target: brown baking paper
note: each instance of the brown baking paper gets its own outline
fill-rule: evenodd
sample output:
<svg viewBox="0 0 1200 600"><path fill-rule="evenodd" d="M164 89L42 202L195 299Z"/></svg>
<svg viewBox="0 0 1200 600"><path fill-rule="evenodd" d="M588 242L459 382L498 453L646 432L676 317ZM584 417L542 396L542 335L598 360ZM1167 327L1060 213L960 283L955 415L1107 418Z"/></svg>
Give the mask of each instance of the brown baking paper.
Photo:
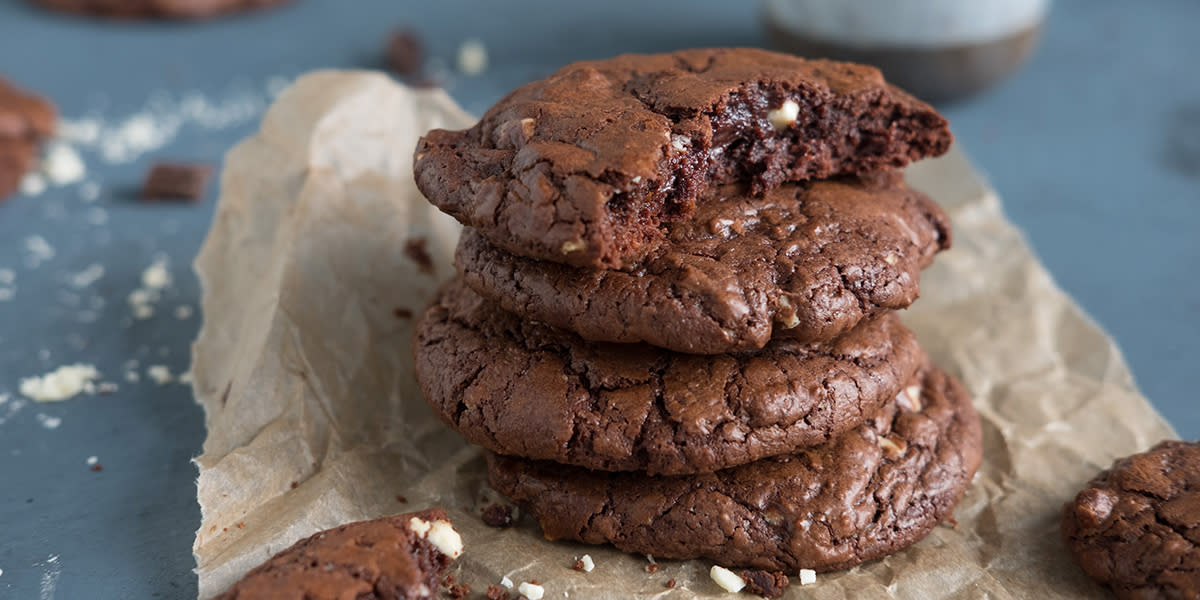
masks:
<svg viewBox="0 0 1200 600"><path fill-rule="evenodd" d="M258 134L237 146L227 158L215 222L195 265L203 284L204 325L195 347L194 387L207 416L208 435L199 464L198 498L203 515L194 548L202 600L221 592L251 568L303 536L347 522L436 506L447 507L467 546L455 569L478 593L506 576L516 583L536 579L553 598L710 597L724 594L708 577L709 562L666 561L651 575L646 557L626 555L608 548L545 541L529 517L509 530L488 529L477 516L487 489L481 455L438 421L423 402L412 375L413 322L439 283L452 275L451 256L459 228L425 202L412 182L411 154L419 134L433 127L462 128L472 122L442 91L407 89L376 73L324 72L303 77L270 108ZM1000 202L960 152L910 168L910 181L942 203L954 221L956 245L923 274L923 298L903 316L938 363L966 381L984 422L984 463L972 488L956 510L957 526L940 525L925 540L891 557L789 588L790 598L1082 598L1103 593L1070 562L1057 530L1061 505L1112 458L1138 451L1174 433L1138 392L1117 348L1054 283L1001 211ZM591 574L571 570L573 560L586 552L596 560ZM430 270L413 258L422 248L433 261Z"/></svg>

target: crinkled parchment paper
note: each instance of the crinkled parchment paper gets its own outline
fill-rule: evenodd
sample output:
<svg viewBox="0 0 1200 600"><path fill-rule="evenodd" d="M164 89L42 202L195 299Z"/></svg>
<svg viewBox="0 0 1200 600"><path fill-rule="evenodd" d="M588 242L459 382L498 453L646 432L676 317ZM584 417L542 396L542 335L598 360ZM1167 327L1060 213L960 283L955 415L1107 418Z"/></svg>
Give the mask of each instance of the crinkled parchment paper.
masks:
<svg viewBox="0 0 1200 600"><path fill-rule="evenodd" d="M459 578L479 591L506 575L516 582L536 579L546 587L547 598L684 597L721 595L701 562L665 561L657 574L646 573L646 559L603 548L545 541L528 517L512 530L488 529L477 517L486 486L480 454L432 417L413 379L411 348L413 321L440 282L449 277L457 226L426 203L412 182L411 154L418 136L431 127L465 128L472 121L441 91L407 89L376 73L321 72L302 78L268 111L259 133L228 154L215 223L196 263L203 285L204 326L195 347L195 391L206 412L208 435L199 463L198 497L204 516L194 544L201 598L211 598L269 556L312 532L356 520L439 505L448 507L468 549L458 562ZM942 202L956 226L956 246L923 275L922 299L903 316L937 361L967 382L984 420L985 460L974 485L956 511L958 527L942 526L907 551L847 572L820 575L816 584L788 589L792 598L1079 598L1102 593L1070 561L1057 531L1061 504L1114 457L1143 449L1174 433L1138 393L1117 348L1053 282L1014 227L1002 215L999 201L959 152L910 168L910 180ZM425 271L406 251L412 241L429 251L433 268ZM596 559L593 573L575 572L569 565L584 552ZM671 577L680 585L668 591L663 584Z"/></svg>

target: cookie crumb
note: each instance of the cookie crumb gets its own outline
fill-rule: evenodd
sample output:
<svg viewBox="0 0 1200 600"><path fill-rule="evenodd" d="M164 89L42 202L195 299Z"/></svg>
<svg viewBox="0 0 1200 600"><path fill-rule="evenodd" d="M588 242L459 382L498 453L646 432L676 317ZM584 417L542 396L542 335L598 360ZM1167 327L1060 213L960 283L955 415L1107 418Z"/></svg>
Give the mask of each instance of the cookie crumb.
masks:
<svg viewBox="0 0 1200 600"><path fill-rule="evenodd" d="M414 31L405 29L393 32L388 39L386 50L386 55L389 68L398 75L413 75L420 72L424 61L424 55L423 44L420 38Z"/></svg>
<svg viewBox="0 0 1200 600"><path fill-rule="evenodd" d="M154 165L147 174L142 187L142 197L144 201L173 200L196 202L203 198L211 172L210 168L206 165L182 163L171 163L161 162Z"/></svg>
<svg viewBox="0 0 1200 600"><path fill-rule="evenodd" d="M460 600L467 597L470 593L471 587L469 584L452 584L448 586L447 595L454 600Z"/></svg>
<svg viewBox="0 0 1200 600"><path fill-rule="evenodd" d="M292 481L290 484L290 489L297 489L297 488L299 484L297 481Z"/></svg>
<svg viewBox="0 0 1200 600"><path fill-rule="evenodd" d="M764 570L743 570L740 574L741 578L746 582L745 591L767 598L776 598L782 595L789 582L788 576L781 572L772 572Z"/></svg>
<svg viewBox="0 0 1200 600"><path fill-rule="evenodd" d="M491 527L498 528L506 528L513 525L513 511L511 506L500 504L491 504L483 509L482 514L482 519L485 524Z"/></svg>
<svg viewBox="0 0 1200 600"><path fill-rule="evenodd" d="M667 589L672 589L676 587L677 583L675 578L671 578L665 583L665 587L669 588Z"/></svg>
<svg viewBox="0 0 1200 600"><path fill-rule="evenodd" d="M93 365L81 364L64 365L51 372L39 377L23 378L20 382L19 390L21 394L37 402L55 402L69 399L81 393L96 379L100 377L99 371Z"/></svg>
<svg viewBox="0 0 1200 600"><path fill-rule="evenodd" d="M103 468L102 464L97 462L91 466L91 470L94 472L100 472L104 469Z"/></svg>
<svg viewBox="0 0 1200 600"><path fill-rule="evenodd" d="M543 598L545 591L543 587L533 582L523 582L518 586L517 590L520 594L529 600L540 600Z"/></svg>
<svg viewBox="0 0 1200 600"><path fill-rule="evenodd" d="M646 566L646 571L651 574L655 573L660 569L660 565L656 563L652 563Z"/></svg>
<svg viewBox="0 0 1200 600"><path fill-rule="evenodd" d="M816 571L809 569L800 569L799 574L799 582L801 586L812 584L816 582Z"/></svg>
<svg viewBox="0 0 1200 600"><path fill-rule="evenodd" d="M398 319L411 320L413 316L413 312L406 308L401 307L397 307L393 309L393 316Z"/></svg>
<svg viewBox="0 0 1200 600"><path fill-rule="evenodd" d="M406 503L408 502L406 497L402 495L396 495L396 500L401 503Z"/></svg>
<svg viewBox="0 0 1200 600"><path fill-rule="evenodd" d="M510 600L511 597L508 591L497 585L489 585L487 588L485 597L489 600Z"/></svg>
<svg viewBox="0 0 1200 600"><path fill-rule="evenodd" d="M740 591L745 587L746 583L742 578L735 573L725 568L718 565L713 565L710 570L709 574L711 579L720 587L730 593L736 593Z"/></svg>
<svg viewBox="0 0 1200 600"><path fill-rule="evenodd" d="M405 243L404 254L414 262L422 273L433 274L433 262L427 250L425 238L415 238Z"/></svg>
<svg viewBox="0 0 1200 600"><path fill-rule="evenodd" d="M573 568L578 571L587 572L591 572L595 566L593 559L589 555L585 554L574 562Z"/></svg>

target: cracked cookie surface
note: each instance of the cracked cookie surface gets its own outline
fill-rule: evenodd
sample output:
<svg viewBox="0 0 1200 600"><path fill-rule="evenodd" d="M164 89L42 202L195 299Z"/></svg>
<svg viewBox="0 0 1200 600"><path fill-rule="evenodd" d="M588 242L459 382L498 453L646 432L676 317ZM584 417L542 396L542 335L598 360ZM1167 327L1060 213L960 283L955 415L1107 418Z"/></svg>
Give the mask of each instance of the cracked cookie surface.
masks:
<svg viewBox="0 0 1200 600"><path fill-rule="evenodd" d="M923 538L939 522L948 517L969 484L981 460L981 426L964 387L950 376L931 366L909 384L921 392L901 395L868 421L822 446L704 475L653 478L637 473L607 473L489 454L490 484L536 518L548 539L611 544L624 551L678 559L706 559L725 566L784 571L795 575L800 569L839 570L891 554Z"/></svg>
<svg viewBox="0 0 1200 600"><path fill-rule="evenodd" d="M336 600L350 598L376 598L382 600L437 599L440 575L462 551L461 539L451 526L443 509L430 509L424 511L353 523L317 533L282 551L248 573L244 578L213 600Z"/></svg>
<svg viewBox="0 0 1200 600"><path fill-rule="evenodd" d="M890 313L868 321L833 342L817 346L779 339L757 352L717 356L687 355L640 344L590 343L571 333L509 314L455 280L443 289L418 326L415 352L418 381L433 411L471 442L496 452L611 471L637 470L668 474L708 472L819 444L857 425L898 394L924 357L913 335Z"/></svg>
<svg viewBox="0 0 1200 600"><path fill-rule="evenodd" d="M495 247L476 229L467 227L459 244L455 263L466 282L479 293L522 316L575 332L587 340L624 343L642 342L680 352L717 354L761 348L774 336L810 343L829 341L882 310L907 308L918 296L920 270L930 264L937 252L950 246L949 219L929 197L904 185L898 173L880 173L868 179L850 178L781 186L761 196L751 195L745 185L728 185L713 189L689 220L666 225L665 238L647 256L621 270L579 268L521 257Z"/></svg>
<svg viewBox="0 0 1200 600"><path fill-rule="evenodd" d="M619 268L642 255L661 239L660 224L688 218L701 194L711 185L744 180L757 195L787 182L871 172L946 152L952 139L945 120L929 106L885 82L877 68L846 63L806 59L762 50L717 48L653 55L623 55L608 60L573 63L544 79L517 88L487 111L476 126L462 131L432 130L418 142L414 167L417 184L431 202L466 225L476 227L494 245L518 255L579 266Z"/></svg>
<svg viewBox="0 0 1200 600"><path fill-rule="evenodd" d="M1094 579L1112 587L1118 597L1132 599L1169 598L1200 598L1200 443L1165 440L1146 452L1117 460L1110 469L1097 476L1064 507L1062 533L1078 564Z"/></svg>

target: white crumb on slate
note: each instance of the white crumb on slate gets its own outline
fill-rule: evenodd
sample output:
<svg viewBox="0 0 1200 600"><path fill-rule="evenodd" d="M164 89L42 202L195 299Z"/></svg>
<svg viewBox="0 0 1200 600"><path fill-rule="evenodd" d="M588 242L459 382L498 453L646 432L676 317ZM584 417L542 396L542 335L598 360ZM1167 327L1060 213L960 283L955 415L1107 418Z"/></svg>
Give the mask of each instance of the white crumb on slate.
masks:
<svg viewBox="0 0 1200 600"><path fill-rule="evenodd" d="M457 57L457 64L458 68L463 74L472 76L481 74L485 71L488 65L488 57L486 48L480 39L468 39L461 44L458 50Z"/></svg>
<svg viewBox="0 0 1200 600"><path fill-rule="evenodd" d="M12 269L4 268L0 268L0 285L11 285L15 283L16 277L16 273Z"/></svg>
<svg viewBox="0 0 1200 600"><path fill-rule="evenodd" d="M40 424L45 428L51 430L56 429L62 424L62 419L59 417L47 415L43 413L38 413L36 417Z"/></svg>
<svg viewBox="0 0 1200 600"><path fill-rule="evenodd" d="M170 382L174 379L167 366L163 365L151 365L146 370L146 376L159 385L164 385Z"/></svg>
<svg viewBox="0 0 1200 600"><path fill-rule="evenodd" d="M125 371L124 376L125 380L130 383L138 383L140 380L140 374L136 371Z"/></svg>
<svg viewBox="0 0 1200 600"><path fill-rule="evenodd" d="M72 286L76 288L86 288L102 278L105 272L103 265L97 263L93 263L81 271L70 275L69 281Z"/></svg>
<svg viewBox="0 0 1200 600"><path fill-rule="evenodd" d="M41 165L41 169L49 181L56 186L64 186L82 181L86 175L87 169L81 156L75 148L63 142L59 141L50 144Z"/></svg>
<svg viewBox="0 0 1200 600"><path fill-rule="evenodd" d="M0 287L0 301L8 301L12 300L15 296L16 288L14 287Z"/></svg>
<svg viewBox="0 0 1200 600"><path fill-rule="evenodd" d="M24 175L19 184L19 191L23 196L34 197L43 193L46 189L47 185L44 177L37 173L32 172Z"/></svg>
<svg viewBox="0 0 1200 600"><path fill-rule="evenodd" d="M86 459L86 463L88 466L92 466L98 463L98 457L93 455L94 456L91 456Z"/></svg>
<svg viewBox="0 0 1200 600"><path fill-rule="evenodd" d="M86 364L62 365L57 369L40 377L23 378L20 383L20 393L25 396L37 402L49 402L66 400L75 396L84 391L87 386L100 377L100 372L92 365Z"/></svg>
<svg viewBox="0 0 1200 600"><path fill-rule="evenodd" d="M719 586L723 589L732 593L736 593L742 590L745 586L745 582L740 576L726 568L717 565L713 565L710 570L710 578Z"/></svg>
<svg viewBox="0 0 1200 600"><path fill-rule="evenodd" d="M514 582L506 575L501 578L500 585L508 589L512 589L514 586Z"/></svg>
<svg viewBox="0 0 1200 600"><path fill-rule="evenodd" d="M24 245L26 256L25 264L30 268L37 268L42 264L53 259L56 254L55 250L41 235L32 235L25 238Z"/></svg>
<svg viewBox="0 0 1200 600"><path fill-rule="evenodd" d="M170 285L172 281L170 273L166 267L166 260L163 258L158 258L148 267L143 272L141 278L142 284L144 288L152 290L160 290Z"/></svg>
<svg viewBox="0 0 1200 600"><path fill-rule="evenodd" d="M191 371L185 371L184 373L180 374L177 380L179 384L189 385L193 383L193 376Z"/></svg>
<svg viewBox="0 0 1200 600"><path fill-rule="evenodd" d="M584 572L592 572L595 566L594 560L587 553L579 559Z"/></svg>
<svg viewBox="0 0 1200 600"><path fill-rule="evenodd" d="M186 320L190 318L193 314L193 308L189 305L180 305L175 308L174 315L177 319L182 320Z"/></svg>
<svg viewBox="0 0 1200 600"><path fill-rule="evenodd" d="M155 306L161 297L161 291L172 284L172 278L167 266L165 257L157 257L141 274L141 287L132 291L127 298L132 313L135 319L142 320L151 318L155 313Z"/></svg>

